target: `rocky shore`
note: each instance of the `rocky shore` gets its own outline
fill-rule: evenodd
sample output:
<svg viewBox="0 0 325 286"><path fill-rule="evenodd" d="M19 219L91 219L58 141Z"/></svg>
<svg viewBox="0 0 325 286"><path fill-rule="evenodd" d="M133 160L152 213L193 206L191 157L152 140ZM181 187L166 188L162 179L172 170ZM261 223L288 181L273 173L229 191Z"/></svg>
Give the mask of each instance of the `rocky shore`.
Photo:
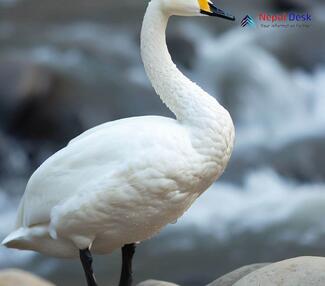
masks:
<svg viewBox="0 0 325 286"><path fill-rule="evenodd" d="M285 286L325 286L325 258L317 257L299 257L296 258L285 260L275 263L263 263L244 266L221 277L206 286ZM178 285L161 281L149 280L136 285L139 286L180 286Z"/></svg>
<svg viewBox="0 0 325 286"><path fill-rule="evenodd" d="M285 260L275 263L263 263L248 265L233 271L221 277L206 286L293 286L325 286L325 258L319 257L299 257L296 258ZM19 270L4 270L0 272L0 286L55 286L53 284L30 274ZM180 286L173 283L154 280L148 280L138 284L137 286Z"/></svg>

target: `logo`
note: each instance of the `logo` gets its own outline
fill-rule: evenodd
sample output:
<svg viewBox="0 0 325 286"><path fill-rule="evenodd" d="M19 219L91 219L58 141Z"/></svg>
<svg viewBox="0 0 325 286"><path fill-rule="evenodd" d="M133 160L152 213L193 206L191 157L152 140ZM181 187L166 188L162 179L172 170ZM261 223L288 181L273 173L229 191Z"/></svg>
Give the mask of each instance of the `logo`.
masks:
<svg viewBox="0 0 325 286"><path fill-rule="evenodd" d="M261 28L308 28L312 22L312 15L309 13L304 13L288 12L284 13L272 14L263 12L258 15L259 24Z"/></svg>
<svg viewBox="0 0 325 286"><path fill-rule="evenodd" d="M264 22L267 21L274 23L275 22L288 22L286 21L293 22L310 22L312 21L312 17L311 14L307 13L297 13L292 12L288 13L276 14L260 13L259 16L259 20Z"/></svg>
<svg viewBox="0 0 325 286"><path fill-rule="evenodd" d="M244 27L248 26L251 27L255 27L255 22L253 18L251 16L247 15L242 19L241 24L241 26Z"/></svg>

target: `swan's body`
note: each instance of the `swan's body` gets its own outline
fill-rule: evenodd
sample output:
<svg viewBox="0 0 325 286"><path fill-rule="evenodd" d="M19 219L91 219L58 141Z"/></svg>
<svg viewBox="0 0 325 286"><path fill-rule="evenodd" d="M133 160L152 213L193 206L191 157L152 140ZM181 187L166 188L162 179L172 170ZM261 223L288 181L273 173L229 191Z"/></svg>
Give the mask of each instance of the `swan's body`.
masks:
<svg viewBox="0 0 325 286"><path fill-rule="evenodd" d="M228 112L212 97L183 75L174 65L168 52L165 40L165 29L170 15L167 4L169 0L155 0L150 3L144 20L141 37L141 52L146 71L156 91L176 116L177 120L155 116L130 118L107 123L89 130L70 142L68 146L56 153L38 168L29 181L19 209L16 230L7 237L4 242L9 247L34 250L50 255L64 257L74 257L78 255L78 250L90 248L94 253L108 253L127 244L147 239L159 231L163 226L176 220L188 209L198 196L210 186L224 171L232 151L234 136L233 124ZM190 9L196 0L171 0L176 3L190 6L181 13L193 13Z"/></svg>
<svg viewBox="0 0 325 286"><path fill-rule="evenodd" d="M28 184L20 207L17 224L18 231L13 232L18 236L11 241L14 247L37 250L49 255L71 257L78 255L78 249L84 249L93 242L91 250L95 253L108 253L128 243L144 240L156 233L165 225L176 220L192 203L216 178L222 170L220 163L196 151L192 145L190 132L175 120L162 117L147 116L149 117L128 118L99 126L75 139L66 147L49 158L33 175ZM52 239L49 234L49 226L52 231L57 233L57 240ZM227 155L222 155L219 162L227 160ZM224 147L229 143L224 142ZM225 149L225 154L230 151Z"/></svg>

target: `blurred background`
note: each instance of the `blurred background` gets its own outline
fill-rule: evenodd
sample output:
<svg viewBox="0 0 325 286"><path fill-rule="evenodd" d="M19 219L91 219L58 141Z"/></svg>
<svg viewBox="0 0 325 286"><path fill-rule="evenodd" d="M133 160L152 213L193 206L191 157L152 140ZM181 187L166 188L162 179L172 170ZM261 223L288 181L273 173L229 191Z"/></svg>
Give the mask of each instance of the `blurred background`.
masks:
<svg viewBox="0 0 325 286"><path fill-rule="evenodd" d="M168 44L174 60L183 72L215 96L230 110L236 126L237 134L235 150L229 167L221 180L211 187L175 225L170 225L154 238L141 244L136 252L135 269L137 281L153 278L176 282L186 286L200 286L235 268L249 263L270 262L302 255L325 256L325 5L323 0L274 0L270 1L250 0L219 0L217 4L237 17L236 23L206 18L173 18L168 29ZM145 75L139 53L139 33L147 1L121 0L0 0L0 240L11 230L19 200L29 177L38 166L53 153L67 144L70 139L87 129L103 122L131 116L154 114L172 116L155 94ZM54 259L33 253L10 250L0 247L0 268L17 267L39 274L62 286L84 285L80 262ZM248 14L256 18L260 12L274 13L284 11L310 12L313 20L309 28L240 28L240 20ZM118 251L109 257L95 257L95 268L100 284L116 285L120 270L120 253Z"/></svg>

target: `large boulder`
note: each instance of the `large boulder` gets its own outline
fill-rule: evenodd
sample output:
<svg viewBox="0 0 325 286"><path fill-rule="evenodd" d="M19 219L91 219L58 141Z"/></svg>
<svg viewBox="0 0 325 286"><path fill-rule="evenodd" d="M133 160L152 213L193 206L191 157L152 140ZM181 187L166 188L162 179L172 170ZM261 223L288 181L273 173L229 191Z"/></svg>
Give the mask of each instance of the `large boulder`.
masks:
<svg viewBox="0 0 325 286"><path fill-rule="evenodd" d="M325 170L324 166L325 158L325 136L313 136L315 137L302 138L284 146L273 154L270 154L268 161L272 164L279 174L304 182L325 181Z"/></svg>
<svg viewBox="0 0 325 286"><path fill-rule="evenodd" d="M0 286L53 286L55 285L51 283L24 271L12 269L7 269L9 270L4 270L0 271Z"/></svg>
<svg viewBox="0 0 325 286"><path fill-rule="evenodd" d="M325 258L319 257L299 257L270 264L268 263L263 263L248 265L233 271L221 277L206 286L288 286L325 286ZM136 285L139 286L179 286L175 284L161 281L149 280Z"/></svg>
<svg viewBox="0 0 325 286"><path fill-rule="evenodd" d="M320 135L318 136L304 137L275 148L271 148L254 146L253 148L247 148L244 152L236 150L234 152L229 165L223 177L223 179L234 182L241 182L245 175L257 169L264 168L272 168L279 174L284 177L290 178L300 182L307 183L305 182L325 181L325 170L324 166L325 158L325 135Z"/></svg>
<svg viewBox="0 0 325 286"><path fill-rule="evenodd" d="M0 62L0 126L12 135L26 139L39 140L50 140L59 143L65 143L72 137L78 134L82 131L81 127L62 90L62 86L66 84L60 76L49 68L36 63L17 59L9 59Z"/></svg>
<svg viewBox="0 0 325 286"><path fill-rule="evenodd" d="M325 286L325 258L317 257L300 257L282 261L280 262L271 264L249 274L232 285L234 286L287 286Z"/></svg>
<svg viewBox="0 0 325 286"><path fill-rule="evenodd" d="M266 263L257 263L259 264L255 264L244 266L225 275L219 278L215 281L206 286L231 286L240 279L253 272L259 269L268 265L270 264Z"/></svg>
<svg viewBox="0 0 325 286"><path fill-rule="evenodd" d="M0 113L1 125L8 125L13 115L20 106L26 102L36 98L46 97L52 91L53 85L53 76L49 71L42 67L23 60L7 60L0 60Z"/></svg>

